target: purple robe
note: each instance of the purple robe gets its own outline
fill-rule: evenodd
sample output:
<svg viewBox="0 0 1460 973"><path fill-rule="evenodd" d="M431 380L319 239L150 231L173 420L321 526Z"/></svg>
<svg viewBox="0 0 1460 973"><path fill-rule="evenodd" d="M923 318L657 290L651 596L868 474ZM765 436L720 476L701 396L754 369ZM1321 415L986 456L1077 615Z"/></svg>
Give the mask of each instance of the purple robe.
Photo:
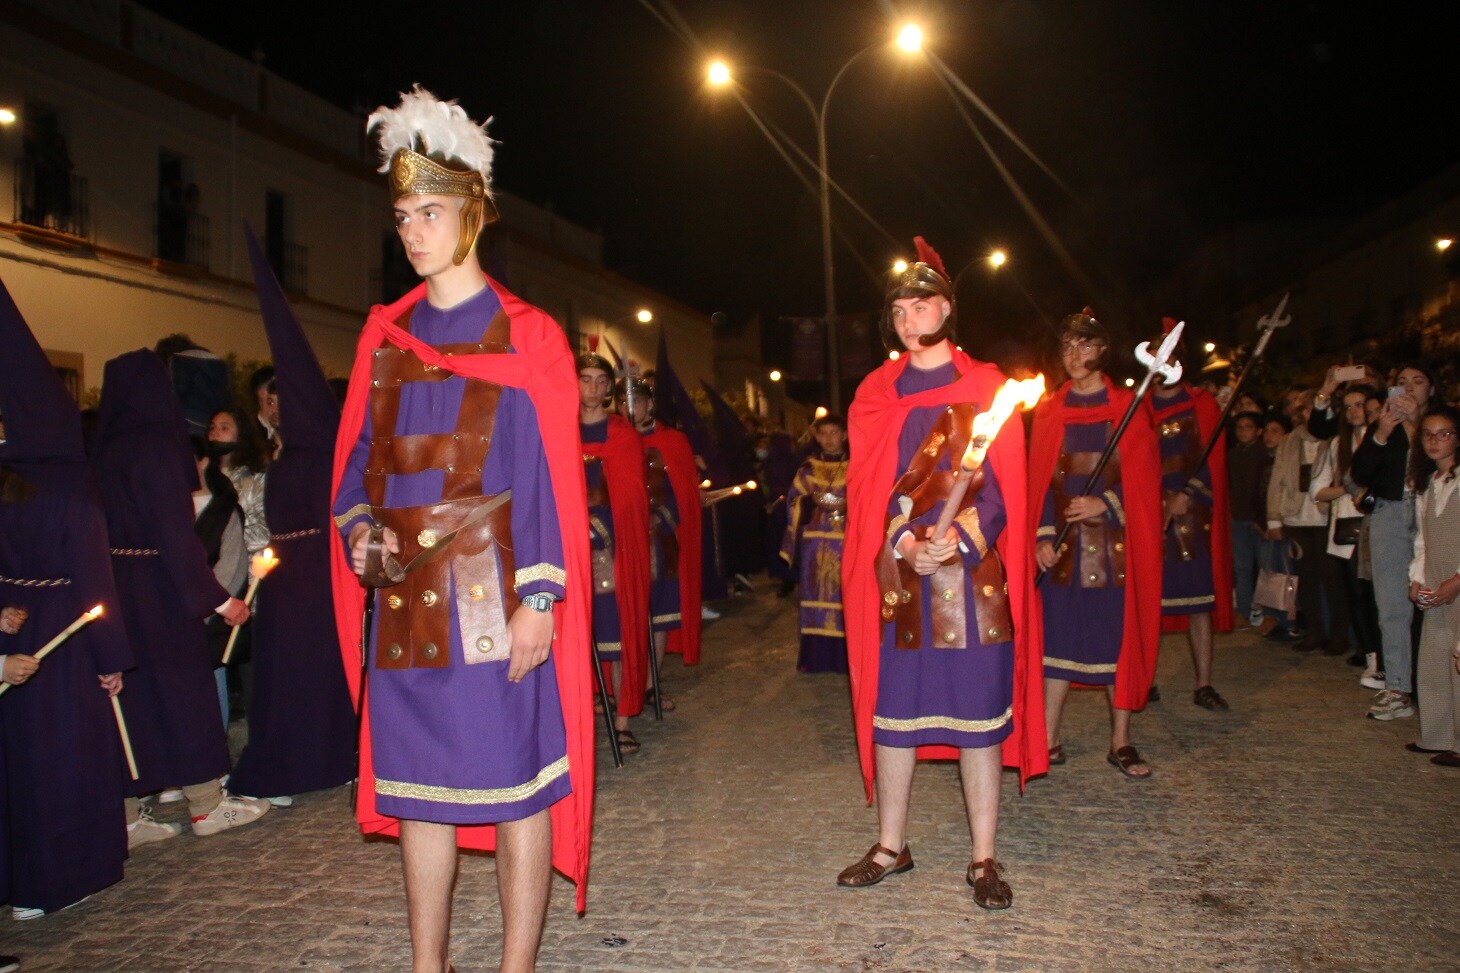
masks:
<svg viewBox="0 0 1460 973"><path fill-rule="evenodd" d="M230 761L204 622L231 597L216 579L194 525L192 492L197 484L196 468L181 413L160 358L144 348L106 363L93 467L104 501L116 585L137 668L126 676L122 698L141 778L129 783L129 793L139 797L165 788L202 783L228 774Z"/></svg>
<svg viewBox="0 0 1460 973"><path fill-rule="evenodd" d="M443 668L380 669L375 665L374 632L369 650L369 701L377 812L391 817L459 824L486 824L527 818L569 794L565 732L553 657L515 684L506 680L510 661L466 663L453 595L443 597L450 607L450 666ZM517 596L543 592L563 598L564 567L554 498L534 406L524 390L503 386L497 407L495 428L481 477L484 496L512 490L511 517ZM439 382L409 382L402 387L395 435L440 434L454 432L467 379L453 375ZM494 292L489 287L450 309L439 309L422 300L410 318L410 333L433 345L479 342L500 305ZM334 515L343 540L365 516L350 513L358 505L368 503L363 477L372 432L368 411L336 496ZM444 473L436 469L387 476L384 503L392 508L440 503Z"/></svg>
<svg viewBox="0 0 1460 973"><path fill-rule="evenodd" d="M8 438L0 447L0 464L29 483L30 498L0 503L0 607L22 607L30 614L18 635L0 635L0 654L33 654L97 603L105 612L48 655L32 679L0 696L0 900L18 907L57 911L121 880L127 853L123 756L110 705L96 677L133 668L112 576L104 518L96 501L82 451L80 415L5 290L0 285L0 407L4 412Z"/></svg>
<svg viewBox="0 0 1460 973"><path fill-rule="evenodd" d="M282 452L270 467L265 482L265 520L271 530L270 543L280 563L258 586L252 635L253 693L248 715L248 742L233 771L230 787L239 793L259 797L290 795L339 785L353 779L356 722L343 671L333 611L329 561L331 480L334 436L339 423L339 407L320 366L266 261L250 234L248 241L280 397Z"/></svg>
<svg viewBox="0 0 1460 973"><path fill-rule="evenodd" d="M783 564L799 566L800 594L800 649L797 664L798 671L848 673L848 664L841 587L841 566L845 536L847 457L827 458L820 455L803 463L787 487L785 508L790 514L778 558Z"/></svg>
<svg viewBox="0 0 1460 973"><path fill-rule="evenodd" d="M873 739L876 744L899 748L941 743L960 748L983 748L999 744L1012 732L1014 642L981 644L976 626L966 627L963 645L947 646L932 641L931 626L924 626L924 643L915 649L895 646L893 622L883 624L879 658L880 676L873 722ZM960 522L953 522L963 548L958 552L968 570L980 563L979 544L991 551L1006 522L1000 487L991 465L984 465L984 482L972 504L978 515L980 538L971 537ZM906 470L923 440L945 411L943 405L912 408L898 437L898 469ZM903 396L950 384L958 378L955 366L951 363L928 371L908 367L897 380L897 391ZM936 506L899 528L891 539L894 550L904 533L933 526L942 510ZM962 577L967 618L975 621L972 581L967 571ZM931 617L932 584L923 576L920 587L924 618ZM938 463L939 470L952 468L946 448ZM895 494L889 504L890 515L902 512ZM974 403L978 409L989 403Z"/></svg>
<svg viewBox="0 0 1460 973"><path fill-rule="evenodd" d="M1190 559L1182 558L1175 540L1175 529L1167 526L1163 549L1162 615L1202 614L1213 611L1215 604L1212 558L1207 531L1197 532L1186 539ZM1161 484L1163 492L1186 490L1193 476L1178 470L1170 472L1164 471L1168 459L1186 454L1192 437L1200 438L1199 426L1193 419L1188 432L1166 435L1162 428L1157 429L1163 470ZM1194 478L1202 484L1202 489L1190 488L1191 504L1212 507L1210 469L1205 463ZM1185 389L1179 387L1174 396L1154 399L1153 405L1159 410L1192 400ZM1194 415L1194 405L1167 418L1168 428L1174 428L1174 424Z"/></svg>
<svg viewBox="0 0 1460 973"><path fill-rule="evenodd" d="M1092 685L1113 685L1123 637L1125 592L1123 586L1089 588L1073 583L1059 584L1051 573L1044 578L1043 595L1044 641L1044 677ZM1067 424L1062 447L1066 453L1085 452L1100 454L1108 442L1109 422ZM1054 508L1054 491L1047 491L1037 539L1052 541L1065 521ZM1107 392L1103 388L1086 396L1069 389L1065 403L1070 406L1097 406L1106 404ZM1118 482L1110 491L1117 502L1105 516L1108 523L1124 524L1122 484ZM1072 474L1065 477L1065 492L1073 498L1086 488L1087 476ZM1105 577L1115 577L1107 559ZM1099 494L1105 493L1103 476Z"/></svg>

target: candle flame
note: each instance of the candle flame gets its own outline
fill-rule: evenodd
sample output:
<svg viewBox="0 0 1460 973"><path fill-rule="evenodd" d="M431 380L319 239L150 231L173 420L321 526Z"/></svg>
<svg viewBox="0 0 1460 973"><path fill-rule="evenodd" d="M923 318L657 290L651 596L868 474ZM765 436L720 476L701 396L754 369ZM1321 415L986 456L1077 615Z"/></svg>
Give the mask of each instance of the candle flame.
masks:
<svg viewBox="0 0 1460 973"><path fill-rule="evenodd" d="M102 616L104 613L104 607L102 604L98 604L85 613L93 620L98 617Z"/></svg>
<svg viewBox="0 0 1460 973"><path fill-rule="evenodd" d="M1033 378L1024 380L1007 380L998 392L988 410L978 414L973 419L969 444L962 459L964 469L970 469L980 464L983 455L1005 422L1017 408L1031 409L1036 405L1045 393L1045 380L1042 373Z"/></svg>
<svg viewBox="0 0 1460 973"><path fill-rule="evenodd" d="M275 555L271 547L267 547L251 559L251 575L260 580L278 566L279 560Z"/></svg>
<svg viewBox="0 0 1460 973"><path fill-rule="evenodd" d="M754 480L749 480L743 485L747 489L757 489L757 482Z"/></svg>
<svg viewBox="0 0 1460 973"><path fill-rule="evenodd" d="M738 485L733 487L731 492L735 495L740 495L742 492L742 487Z"/></svg>
<svg viewBox="0 0 1460 973"><path fill-rule="evenodd" d="M701 489L709 489L711 486L711 480L707 478L703 480L699 485Z"/></svg>

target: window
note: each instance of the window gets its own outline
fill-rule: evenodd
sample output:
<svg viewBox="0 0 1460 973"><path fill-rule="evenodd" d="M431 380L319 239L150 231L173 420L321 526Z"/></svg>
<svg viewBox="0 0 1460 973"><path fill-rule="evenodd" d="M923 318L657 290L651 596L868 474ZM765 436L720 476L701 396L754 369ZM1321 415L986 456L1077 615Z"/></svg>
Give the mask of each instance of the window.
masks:
<svg viewBox="0 0 1460 973"><path fill-rule="evenodd" d="M159 259L206 269L209 265L209 221L201 213L201 191L192 177L192 163L186 157L165 150L159 153L155 231L155 253Z"/></svg>
<svg viewBox="0 0 1460 973"><path fill-rule="evenodd" d="M75 174L67 140L65 120L58 109L39 102L28 101L24 108L22 157L16 161L15 204L16 221L74 236L87 237L89 233L89 210L86 180Z"/></svg>
<svg viewBox="0 0 1460 973"><path fill-rule="evenodd" d="M265 254L285 290L297 293L306 293L308 289L307 264L307 250L293 241L294 204L292 198L279 191L267 190L265 202L265 215L264 246Z"/></svg>

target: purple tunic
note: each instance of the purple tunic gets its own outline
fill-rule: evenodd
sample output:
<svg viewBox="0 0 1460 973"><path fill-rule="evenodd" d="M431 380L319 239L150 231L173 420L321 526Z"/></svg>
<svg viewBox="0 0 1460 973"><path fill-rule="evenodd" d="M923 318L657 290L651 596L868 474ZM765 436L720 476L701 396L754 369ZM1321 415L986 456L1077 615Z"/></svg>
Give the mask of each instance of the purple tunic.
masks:
<svg viewBox="0 0 1460 973"><path fill-rule="evenodd" d="M386 816L458 824L486 824L527 818L569 794L565 730L552 657L515 685L507 680L510 661L467 663L460 639L454 597L444 598L450 609L450 666L443 668L380 669L375 666L374 635L370 648L369 697L377 811ZM504 386L498 403L495 430L483 470L483 495L512 490L511 517L517 596L544 592L563 598L563 557L554 501L535 409L525 391ZM468 379L453 375L442 381L406 383L401 390L396 435L452 433ZM478 342L500 306L494 292L489 287L451 309L438 309L423 300L416 305L409 328L414 335L433 345ZM343 539L364 515L342 520L342 515L368 501L363 480L371 433L368 415L351 454L333 510ZM387 477L384 504L400 508L441 502L443 474L439 469ZM471 583L469 578L453 578L453 584Z"/></svg>
<svg viewBox="0 0 1460 973"><path fill-rule="evenodd" d="M622 653L620 621L616 594L613 590L605 591L595 582L592 608L593 634L600 661L605 662L619 661ZM590 547L595 558L605 551L611 559L614 552L614 524L610 503L589 506ZM598 422L579 425L582 443L606 443L608 433L608 422L606 418ZM585 462L585 476L588 489L592 493L604 484L603 462L595 459Z"/></svg>
<svg viewBox="0 0 1460 973"><path fill-rule="evenodd" d="M976 629L966 630L963 644L955 647L931 642L931 627L924 626L924 643L916 649L895 647L893 623L884 623L879 656L879 691L873 718L873 739L876 744L897 747L943 744L961 748L983 748L998 744L1012 732L1014 647L1012 640L990 645L981 644ZM973 502L983 538L975 539L956 521L963 563L970 570L980 562L979 540L991 551L1006 521L1000 486L991 466L984 466L985 482ZM925 437L944 412L942 405L913 408L899 433L898 468L905 471ZM897 380L897 391L903 396L950 384L958 378L955 366L951 363L926 372L909 366ZM900 528L892 538L893 547L910 529L932 527L941 511L937 506ZM922 577L920 594L925 619L931 615L932 584ZM964 605L974 605L971 576L963 573ZM951 459L946 452L939 460L939 469L951 469ZM889 505L889 514L902 512L895 495Z"/></svg>
<svg viewBox="0 0 1460 973"><path fill-rule="evenodd" d="M1175 540L1175 528L1168 526L1165 532L1163 558L1162 615L1186 615L1212 612L1215 602L1209 535L1205 531L1185 537L1190 559L1182 558ZM1168 458L1184 455L1189 450L1191 437L1201 437L1194 419L1188 432L1168 435L1159 424L1157 430L1163 467L1161 484L1163 492L1189 490L1193 506L1200 505L1211 509L1210 468L1205 464L1196 476L1203 488L1189 487L1190 475L1179 471L1163 472ZM1178 387L1174 396L1155 399L1153 404L1158 411L1180 403L1188 403L1188 407L1166 418L1166 428L1175 430L1174 424L1195 415L1190 397L1185 388Z"/></svg>
<svg viewBox="0 0 1460 973"><path fill-rule="evenodd" d="M651 632L667 632L681 628L680 594L677 557L675 565L667 565L668 553L662 541L662 533L676 534L680 523L677 501L671 486L666 480L662 505L655 505L651 496L649 546L651 575L650 590L650 618ZM663 463L662 456L655 447L646 447L646 457L651 453ZM666 567L674 569L674 573L666 576Z"/></svg>
<svg viewBox="0 0 1460 973"><path fill-rule="evenodd" d="M1045 641L1044 677L1092 685L1113 685L1123 634L1124 612L1124 586L1089 588L1072 583L1058 584L1052 573L1046 576L1042 592ZM1063 447L1066 453L1084 452L1099 454L1106 446L1111 427L1108 422L1072 423L1066 426ZM1064 520L1054 510L1054 494L1051 489L1046 496L1037 538L1053 540ZM1097 494L1114 493L1115 505L1105 516L1106 523L1124 525L1122 484L1118 483L1107 492L1103 476ZM1068 390L1066 405L1072 407L1102 406L1107 403L1107 392L1104 388L1087 395ZM1070 474L1065 481L1066 494L1074 497L1085 489L1087 476ZM1105 577L1115 576L1107 559Z"/></svg>
<svg viewBox="0 0 1460 973"><path fill-rule="evenodd" d="M331 482L334 440L340 409L313 352L257 245L251 248L263 317L273 356L280 399L282 452L270 467L265 482L265 517L279 564L258 586L253 627L253 693L248 716L248 742L233 771L229 787L239 793L257 797L290 795L336 786L353 779L356 722L343 671L333 613L329 563Z"/></svg>
<svg viewBox="0 0 1460 973"><path fill-rule="evenodd" d="M193 785L228 774L230 762L204 621L230 597L216 580L194 526L192 493L197 472L184 429L184 421L161 360L150 351L139 349L106 364L93 468L103 495L117 589L137 668L127 674L121 696L141 778L128 784L129 793L139 797L169 787Z"/></svg>

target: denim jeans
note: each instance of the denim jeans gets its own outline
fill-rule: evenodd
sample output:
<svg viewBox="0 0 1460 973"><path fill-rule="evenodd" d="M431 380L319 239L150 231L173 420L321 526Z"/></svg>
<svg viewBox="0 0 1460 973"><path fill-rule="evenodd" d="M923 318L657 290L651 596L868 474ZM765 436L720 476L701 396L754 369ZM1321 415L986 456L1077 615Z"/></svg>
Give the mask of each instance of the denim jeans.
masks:
<svg viewBox="0 0 1460 973"><path fill-rule="evenodd" d="M1246 622L1250 614L1258 567L1259 547L1263 539L1257 530L1255 522L1232 520L1231 526L1233 574L1236 602L1236 616L1239 621Z"/></svg>
<svg viewBox="0 0 1460 973"><path fill-rule="evenodd" d="M1405 693L1412 693L1412 626L1415 608L1408 598L1409 586L1408 568L1414 556L1415 506L1412 497L1401 501L1378 500L1369 522L1374 595L1377 606L1386 688Z"/></svg>

